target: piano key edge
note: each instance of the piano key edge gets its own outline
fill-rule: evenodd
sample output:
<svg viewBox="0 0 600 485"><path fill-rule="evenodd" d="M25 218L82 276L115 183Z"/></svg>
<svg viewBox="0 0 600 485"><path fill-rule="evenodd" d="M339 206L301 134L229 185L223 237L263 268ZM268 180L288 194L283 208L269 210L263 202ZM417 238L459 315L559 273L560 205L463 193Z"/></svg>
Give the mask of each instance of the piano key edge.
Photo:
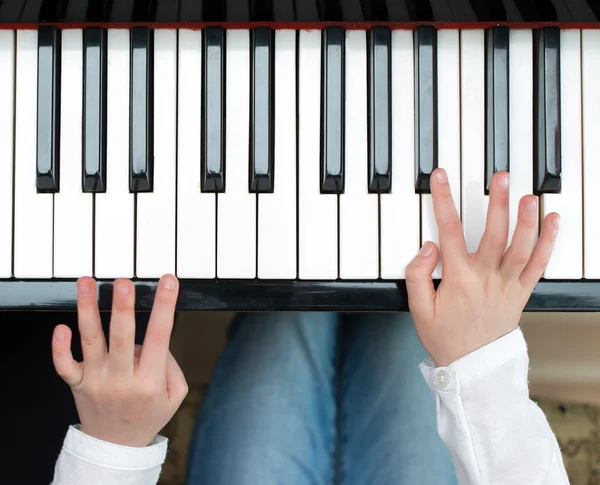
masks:
<svg viewBox="0 0 600 485"><path fill-rule="evenodd" d="M176 311L359 311L408 311L408 301L405 282L322 281L251 281L228 280L215 281L182 279L180 283L180 291ZM5 279L0 281L0 311L21 310L76 311L76 280L27 280ZM582 280L578 281L542 281L538 283L524 311L567 311L590 312L600 311L600 280ZM136 291L136 311L147 311L151 309L158 280L134 280ZM99 308L104 311L112 309L112 280L98 280Z"/></svg>

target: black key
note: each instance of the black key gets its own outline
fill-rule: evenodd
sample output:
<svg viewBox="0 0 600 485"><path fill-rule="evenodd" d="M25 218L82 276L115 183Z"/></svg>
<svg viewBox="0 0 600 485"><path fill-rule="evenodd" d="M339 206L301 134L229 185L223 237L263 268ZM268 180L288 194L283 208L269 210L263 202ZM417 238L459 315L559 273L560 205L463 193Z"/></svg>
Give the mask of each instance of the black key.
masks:
<svg viewBox="0 0 600 485"><path fill-rule="evenodd" d="M252 30L251 35L251 93L250 144L250 192L273 192L274 188L274 138L273 134L274 88L273 75L274 63L274 34L269 27L259 27Z"/></svg>
<svg viewBox="0 0 600 485"><path fill-rule="evenodd" d="M43 26L38 28L38 81L37 104L37 175L36 182L38 192L59 192L60 122L60 62L61 40L60 32L55 27Z"/></svg>
<svg viewBox="0 0 600 485"><path fill-rule="evenodd" d="M374 27L369 33L369 42L367 54L368 58L368 135L369 149L368 160L369 192L383 193L391 191L391 76L390 72L391 56L391 35L388 27Z"/></svg>
<svg viewBox="0 0 600 485"><path fill-rule="evenodd" d="M485 193L488 194L492 176L497 171L509 171L509 72L508 68L509 50L509 32L507 27L494 27L487 31L485 40L486 72L485 76L486 88L486 151L485 174Z"/></svg>
<svg viewBox="0 0 600 485"><path fill-rule="evenodd" d="M321 118L321 192L342 194L344 189L344 178L343 173L344 157L344 30L340 27L327 27L322 33L322 91Z"/></svg>
<svg viewBox="0 0 600 485"><path fill-rule="evenodd" d="M540 22L543 21L557 21L557 15L556 10L551 0L513 0L522 15L524 21Z"/></svg>
<svg viewBox="0 0 600 485"><path fill-rule="evenodd" d="M153 31L145 27L133 27L131 31L131 92L130 115L130 192L153 192L153 132L154 128L153 99Z"/></svg>
<svg viewBox="0 0 600 485"><path fill-rule="evenodd" d="M225 137L225 86L224 82L225 66L225 35L222 27L207 27L203 32L204 37L202 62L203 66L202 83L202 120L201 187L202 192L225 192L225 161L224 157Z"/></svg>
<svg viewBox="0 0 600 485"><path fill-rule="evenodd" d="M92 27L84 29L84 95L83 118L83 151L82 155L83 167L83 192L106 192L106 130L107 96L107 37L106 30L98 27Z"/></svg>
<svg viewBox="0 0 600 485"><path fill-rule="evenodd" d="M533 119L534 191L537 195L544 193L559 193L561 189L561 157L560 96L560 31L558 27L546 27L534 31L533 68L533 90L534 114Z"/></svg>
<svg viewBox="0 0 600 485"><path fill-rule="evenodd" d="M438 167L437 112L437 35L435 29L430 26L421 26L414 31L415 113L415 171L416 175L415 188L416 193L430 193L430 175Z"/></svg>

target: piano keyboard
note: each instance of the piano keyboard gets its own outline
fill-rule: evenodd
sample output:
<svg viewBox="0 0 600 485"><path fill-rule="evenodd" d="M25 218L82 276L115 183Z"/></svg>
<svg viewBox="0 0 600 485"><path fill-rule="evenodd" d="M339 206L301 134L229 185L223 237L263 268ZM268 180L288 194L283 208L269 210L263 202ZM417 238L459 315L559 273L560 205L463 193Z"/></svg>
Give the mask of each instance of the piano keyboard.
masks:
<svg viewBox="0 0 600 485"><path fill-rule="evenodd" d="M594 212L600 205L600 193L594 186L600 174L596 157L600 150L600 30L545 28L436 29L422 25L414 31L376 27L351 31L335 26L319 30L225 29L211 26L201 30L130 28L59 29L46 25L34 30L0 30L0 278L74 278L79 276L157 278L168 272L190 279L345 280L403 280L405 267L426 240L438 241L427 177L437 165L446 169L463 223L468 250L475 251L484 229L489 178L495 171L510 169L511 235L515 225L518 199L532 191L540 195L542 216L554 210L562 215L561 230L544 278L570 280L600 278L600 220Z"/></svg>

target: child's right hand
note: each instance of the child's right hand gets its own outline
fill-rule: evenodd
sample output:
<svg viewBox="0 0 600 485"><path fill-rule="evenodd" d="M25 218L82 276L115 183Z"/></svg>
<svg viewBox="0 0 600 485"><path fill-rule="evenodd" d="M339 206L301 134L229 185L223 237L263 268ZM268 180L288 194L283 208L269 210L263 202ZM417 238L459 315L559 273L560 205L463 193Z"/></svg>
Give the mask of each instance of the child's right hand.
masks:
<svg viewBox="0 0 600 485"><path fill-rule="evenodd" d="M452 196L445 171L437 169L431 178L431 189L436 220L438 225L442 258L443 276L439 287L435 290L431 274L438 261L438 248L428 241L406 269L406 280L410 307L421 342L438 367L443 367L509 333L517 328L523 310L536 284L543 274L552 252L558 230L559 216L555 212L546 216L538 240L537 211L537 200L532 194L521 199L517 224L510 248L505 251L509 230L509 174L505 172L496 173L492 179L485 231L476 253L471 254L467 252L463 230Z"/></svg>
<svg viewBox="0 0 600 485"><path fill-rule="evenodd" d="M149 445L158 433L171 419L187 394L188 388L184 375L169 350L169 345L178 293L178 281L173 275L166 275L160 280L143 346L135 346L135 316L134 312L135 290L132 282L124 279L115 281L109 334L110 348L108 352L98 310L96 284L92 278L81 278L78 282L78 319L84 360L80 363L74 360L70 349L72 333L64 324L56 327L52 343L53 360L57 372L71 387L81 422L81 429L84 433L104 441L127 446L142 447Z"/></svg>

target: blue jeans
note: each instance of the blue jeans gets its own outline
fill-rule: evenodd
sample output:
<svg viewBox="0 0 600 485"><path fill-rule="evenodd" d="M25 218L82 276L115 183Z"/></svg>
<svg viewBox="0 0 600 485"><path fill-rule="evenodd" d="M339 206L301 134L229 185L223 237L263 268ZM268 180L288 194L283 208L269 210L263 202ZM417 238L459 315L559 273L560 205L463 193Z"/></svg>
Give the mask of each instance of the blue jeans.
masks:
<svg viewBox="0 0 600 485"><path fill-rule="evenodd" d="M198 414L189 456L188 485L447 485L457 484L451 459L437 432L435 402L418 368L418 364L426 357L408 313L395 314L273 313L240 314L231 325L228 345L216 367L211 384Z"/></svg>

